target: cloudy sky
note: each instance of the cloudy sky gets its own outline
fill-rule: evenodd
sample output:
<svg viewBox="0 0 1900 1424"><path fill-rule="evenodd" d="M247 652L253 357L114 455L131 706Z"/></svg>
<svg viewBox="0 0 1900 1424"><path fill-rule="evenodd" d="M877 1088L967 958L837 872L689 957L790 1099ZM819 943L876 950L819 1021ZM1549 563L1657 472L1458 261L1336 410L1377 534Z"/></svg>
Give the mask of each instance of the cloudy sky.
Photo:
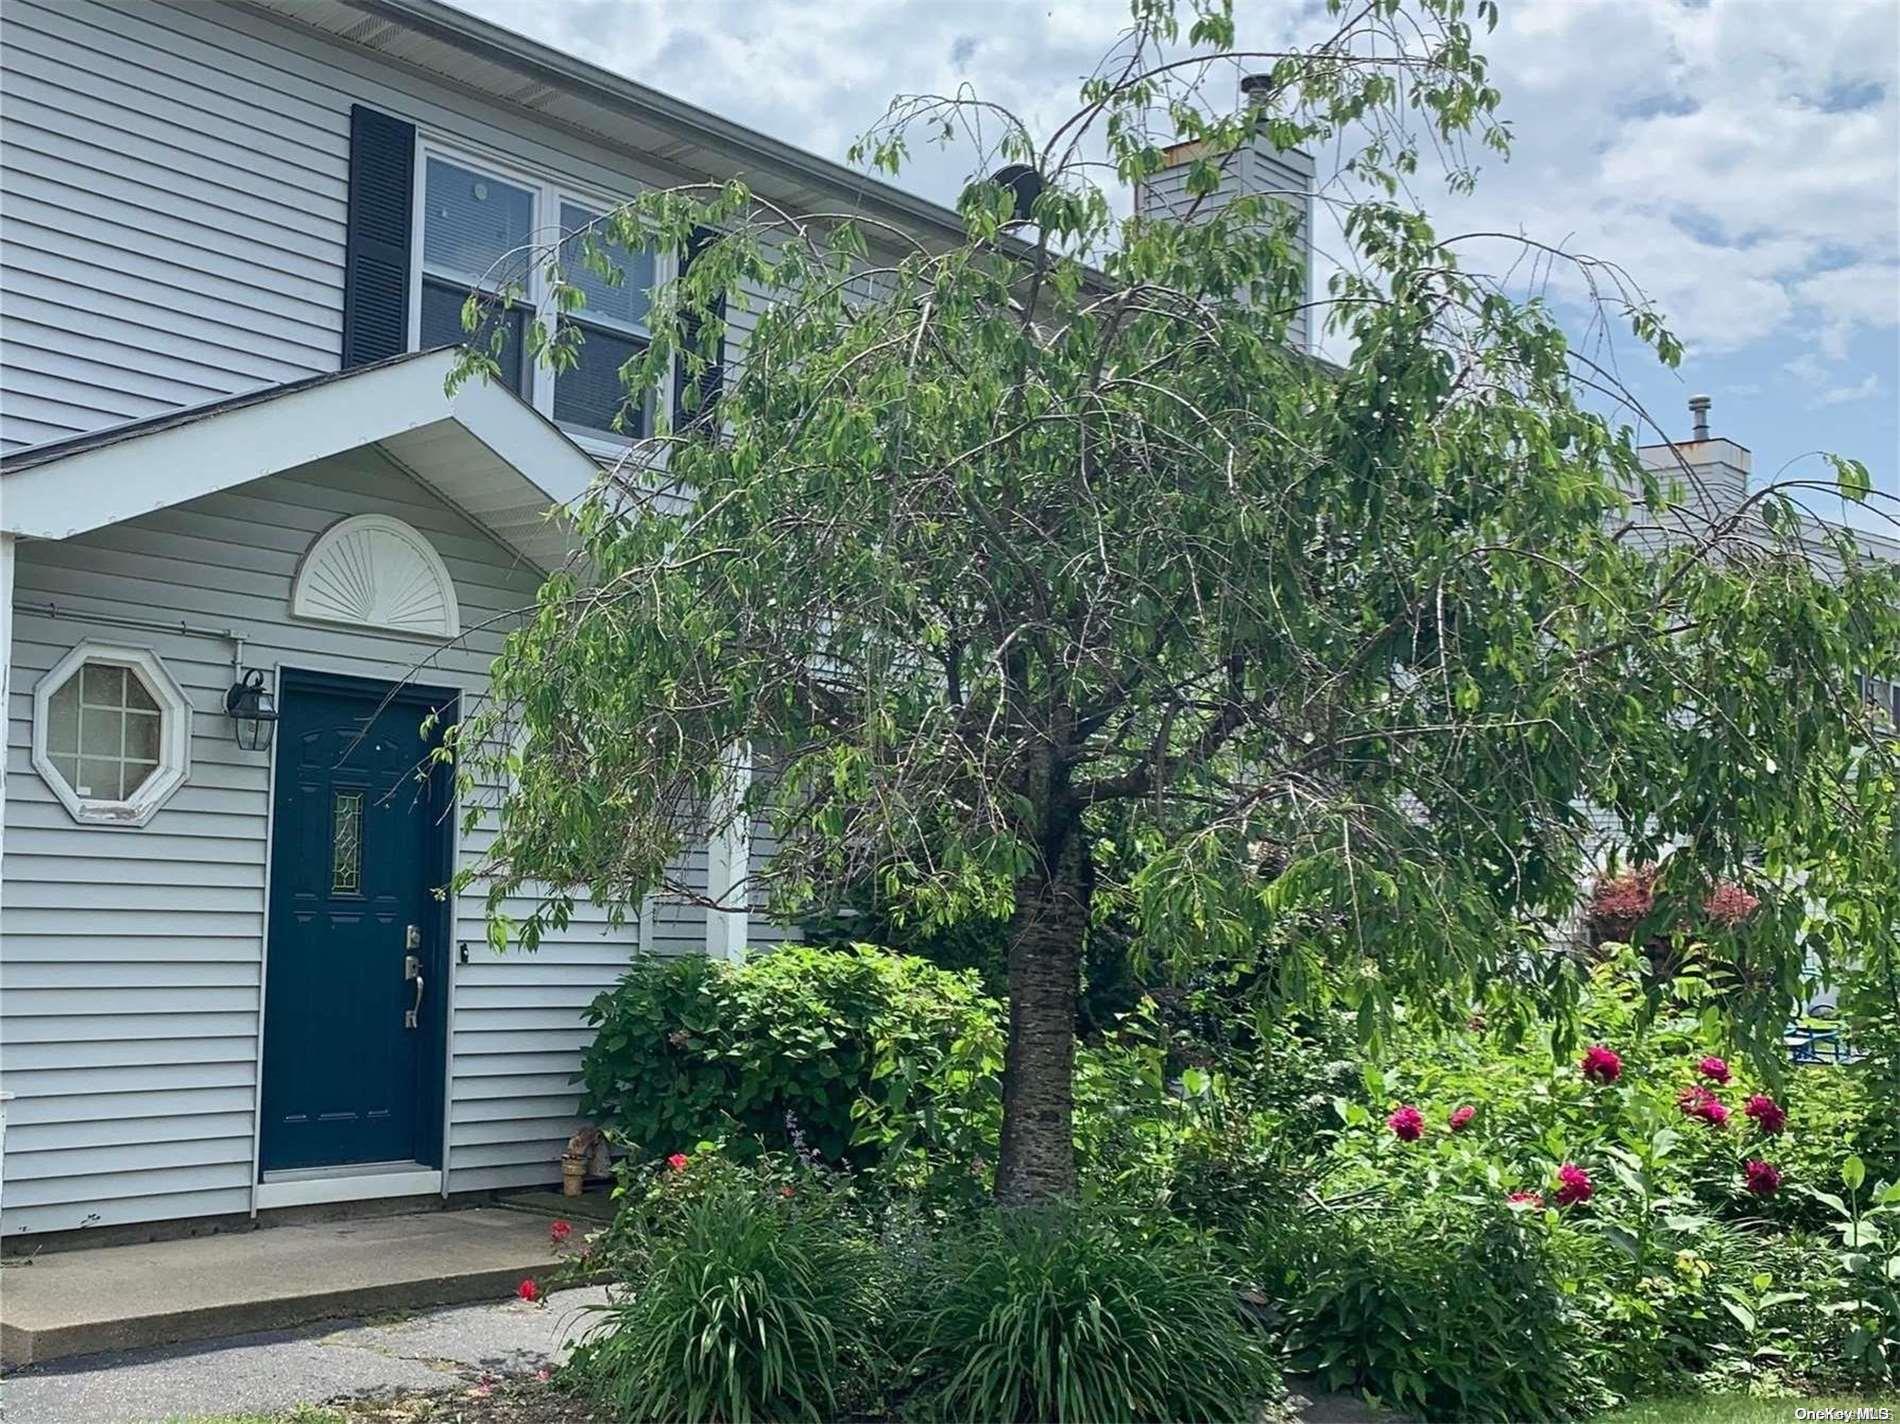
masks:
<svg viewBox="0 0 1900 1424"><path fill-rule="evenodd" d="M1758 475L1816 472L1808 453L1823 448L1863 458L1888 492L1900 475L1900 0L1501 0L1502 23L1485 45L1516 141L1509 163L1490 162L1469 199L1420 189L1442 231L1502 229L1619 262L1656 299L1689 349L1680 373L1663 371L1625 340L1616 352L1624 380L1677 437L1687 436L1686 396L1710 393L1716 430L1753 449ZM1068 114L1077 83L1115 38L1127 9L1115 0L530 0L456 0L466 8L608 68L835 160L897 93L946 92L964 84L1033 120L1056 121ZM1267 48L1313 32L1315 6L1295 0L1238 0L1241 46ZM933 198L952 200L965 166L933 156L899 181Z"/></svg>

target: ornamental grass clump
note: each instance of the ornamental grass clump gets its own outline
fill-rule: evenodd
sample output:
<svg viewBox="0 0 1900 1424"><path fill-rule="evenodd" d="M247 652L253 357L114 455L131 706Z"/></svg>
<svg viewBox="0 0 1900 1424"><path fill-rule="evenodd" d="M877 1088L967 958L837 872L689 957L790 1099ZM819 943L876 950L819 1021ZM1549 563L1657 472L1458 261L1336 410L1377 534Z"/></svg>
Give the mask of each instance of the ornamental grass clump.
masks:
<svg viewBox="0 0 1900 1424"><path fill-rule="evenodd" d="M630 1279L612 1299L574 1358L573 1372L584 1388L607 1404L619 1418L692 1421L823 1420L846 1414L871 1386L882 1356L875 1333L885 1285L880 1252L834 1193L819 1182L801 1191L710 1159L664 1174L638 1209L647 1239Z"/></svg>
<svg viewBox="0 0 1900 1424"><path fill-rule="evenodd" d="M928 1254L912 1293L906 1320L919 1411L937 1419L1005 1421L1252 1421L1278 1389L1277 1372L1262 1337L1238 1316L1234 1289L1199 1238L1171 1230L1141 1232L1093 1208L1061 1206L985 1215L968 1232L948 1234Z"/></svg>

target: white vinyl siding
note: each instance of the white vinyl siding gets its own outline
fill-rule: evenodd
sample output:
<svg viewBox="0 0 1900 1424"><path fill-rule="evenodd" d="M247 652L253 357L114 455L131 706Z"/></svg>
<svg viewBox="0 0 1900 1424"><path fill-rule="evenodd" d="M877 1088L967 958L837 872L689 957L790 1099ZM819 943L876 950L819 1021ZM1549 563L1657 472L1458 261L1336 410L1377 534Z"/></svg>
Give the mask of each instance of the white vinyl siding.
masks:
<svg viewBox="0 0 1900 1424"><path fill-rule="evenodd" d="M0 9L0 449L15 449L335 369L339 364L350 106L362 103L416 124L424 142L493 158L578 202L694 178L233 5L164 4L151 0L8 0ZM219 701L231 678L231 648L218 640L24 613L18 614L8 714L4 916L0 916L0 1068L12 1093L6 1147L5 1234L249 1210L262 995L268 756L238 751ZM289 579L311 538L344 514L385 511L428 535L454 577L466 627L526 601L538 577L404 474L366 453L271 478L57 544L19 546L17 602L243 630L247 663L480 687L500 636L487 629L419 669L425 643L289 621ZM607 937L591 908L535 955L490 953L478 901L467 901L457 924L471 962L454 967L449 1187L455 1191L555 1179L560 1141L573 1126L580 1007L624 967L637 925ZM78 826L29 765L32 684L70 648L90 638L153 647L196 707L190 779L143 829ZM656 952L703 950L706 912L690 904L656 904L644 919ZM733 306L728 353L736 361L753 316ZM695 853L687 869L703 883L706 858ZM755 919L756 940L781 937Z"/></svg>
<svg viewBox="0 0 1900 1424"><path fill-rule="evenodd" d="M1274 151L1262 139L1248 149L1231 155L1224 164L1218 189L1197 202L1185 187L1192 164L1184 163L1162 169L1140 185L1137 208L1143 217L1158 218L1207 214L1242 194L1266 195L1297 212L1297 239L1305 259L1305 288L1311 301L1313 276L1312 237L1314 215L1311 191L1314 169L1313 160L1302 153ZM1310 351L1315 341L1309 311L1298 312L1290 320L1288 337L1295 350Z"/></svg>
<svg viewBox="0 0 1900 1424"><path fill-rule="evenodd" d="M171 619L244 633L246 664L274 672L287 666L456 686L477 697L502 633L479 626L530 601L539 576L420 485L372 452L358 452L61 542L20 546L8 732L4 910L0 912L0 1070L14 1095L5 1144L5 1234L249 1210L262 983L269 754L239 751L220 701L232 678L231 647L220 640L79 621L74 612ZM451 966L450 1190L556 1180L561 1143L577 1124L574 1073L586 1033L579 1011L624 970L638 935L637 917L610 933L590 906L533 954L489 951L479 895L460 904L456 933L470 963ZM30 766L32 685L77 643L102 637L155 649L194 705L191 778L142 830L78 826ZM471 635L457 646L289 621L289 582L307 545L339 516L390 513L426 534L449 568ZM704 912L675 905L656 912L655 950L692 953L704 947ZM481 848L474 835L461 845L465 860Z"/></svg>
<svg viewBox="0 0 1900 1424"><path fill-rule="evenodd" d="M684 177L237 8L71 0L6 0L0 44L0 287L0 448L14 449L338 367L340 346L350 107L361 103L415 123L424 139L473 156L485 154L583 204Z"/></svg>

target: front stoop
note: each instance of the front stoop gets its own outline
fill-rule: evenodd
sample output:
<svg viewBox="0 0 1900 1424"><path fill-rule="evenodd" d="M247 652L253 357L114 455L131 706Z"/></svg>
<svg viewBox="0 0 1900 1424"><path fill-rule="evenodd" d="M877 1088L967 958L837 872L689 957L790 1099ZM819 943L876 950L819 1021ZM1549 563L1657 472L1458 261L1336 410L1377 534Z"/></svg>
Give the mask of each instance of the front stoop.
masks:
<svg viewBox="0 0 1900 1424"><path fill-rule="evenodd" d="M13 1367L78 1355L284 1329L327 1318L371 1316L511 1296L527 1276L546 1286L563 1265L551 1248L546 1219L518 1211L484 1208L263 1229L156 1243L63 1251L10 1262L0 1272L0 1363Z"/></svg>

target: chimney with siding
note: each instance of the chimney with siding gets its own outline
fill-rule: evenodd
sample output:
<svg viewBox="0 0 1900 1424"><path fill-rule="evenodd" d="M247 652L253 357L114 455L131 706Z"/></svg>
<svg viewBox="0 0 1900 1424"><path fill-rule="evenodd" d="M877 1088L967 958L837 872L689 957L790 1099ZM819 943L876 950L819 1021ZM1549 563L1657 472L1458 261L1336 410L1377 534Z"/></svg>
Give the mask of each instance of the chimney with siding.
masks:
<svg viewBox="0 0 1900 1424"><path fill-rule="evenodd" d="M1304 291L1309 302L1313 287L1311 241L1315 161L1303 151L1277 149L1264 131L1222 162L1219 189L1196 202L1185 187L1191 165L1205 153L1205 145L1190 140L1164 149L1166 166L1136 188L1135 201L1138 214L1153 218L1209 214L1241 195L1267 196L1293 209L1298 217L1297 239L1305 257ZM1309 310L1294 315L1289 330L1289 342L1301 351L1312 351L1315 336ZM1241 79L1240 92L1249 102L1264 80L1263 75Z"/></svg>
<svg viewBox="0 0 1900 1424"><path fill-rule="evenodd" d="M1709 513L1733 511L1747 495L1752 463L1751 451L1731 440L1712 436L1709 420L1712 402L1708 395L1695 395L1688 400L1693 423L1689 438L1672 443L1664 442L1640 447L1639 454L1648 468L1659 472L1666 485L1672 477L1685 484L1684 497L1692 508L1706 505Z"/></svg>

